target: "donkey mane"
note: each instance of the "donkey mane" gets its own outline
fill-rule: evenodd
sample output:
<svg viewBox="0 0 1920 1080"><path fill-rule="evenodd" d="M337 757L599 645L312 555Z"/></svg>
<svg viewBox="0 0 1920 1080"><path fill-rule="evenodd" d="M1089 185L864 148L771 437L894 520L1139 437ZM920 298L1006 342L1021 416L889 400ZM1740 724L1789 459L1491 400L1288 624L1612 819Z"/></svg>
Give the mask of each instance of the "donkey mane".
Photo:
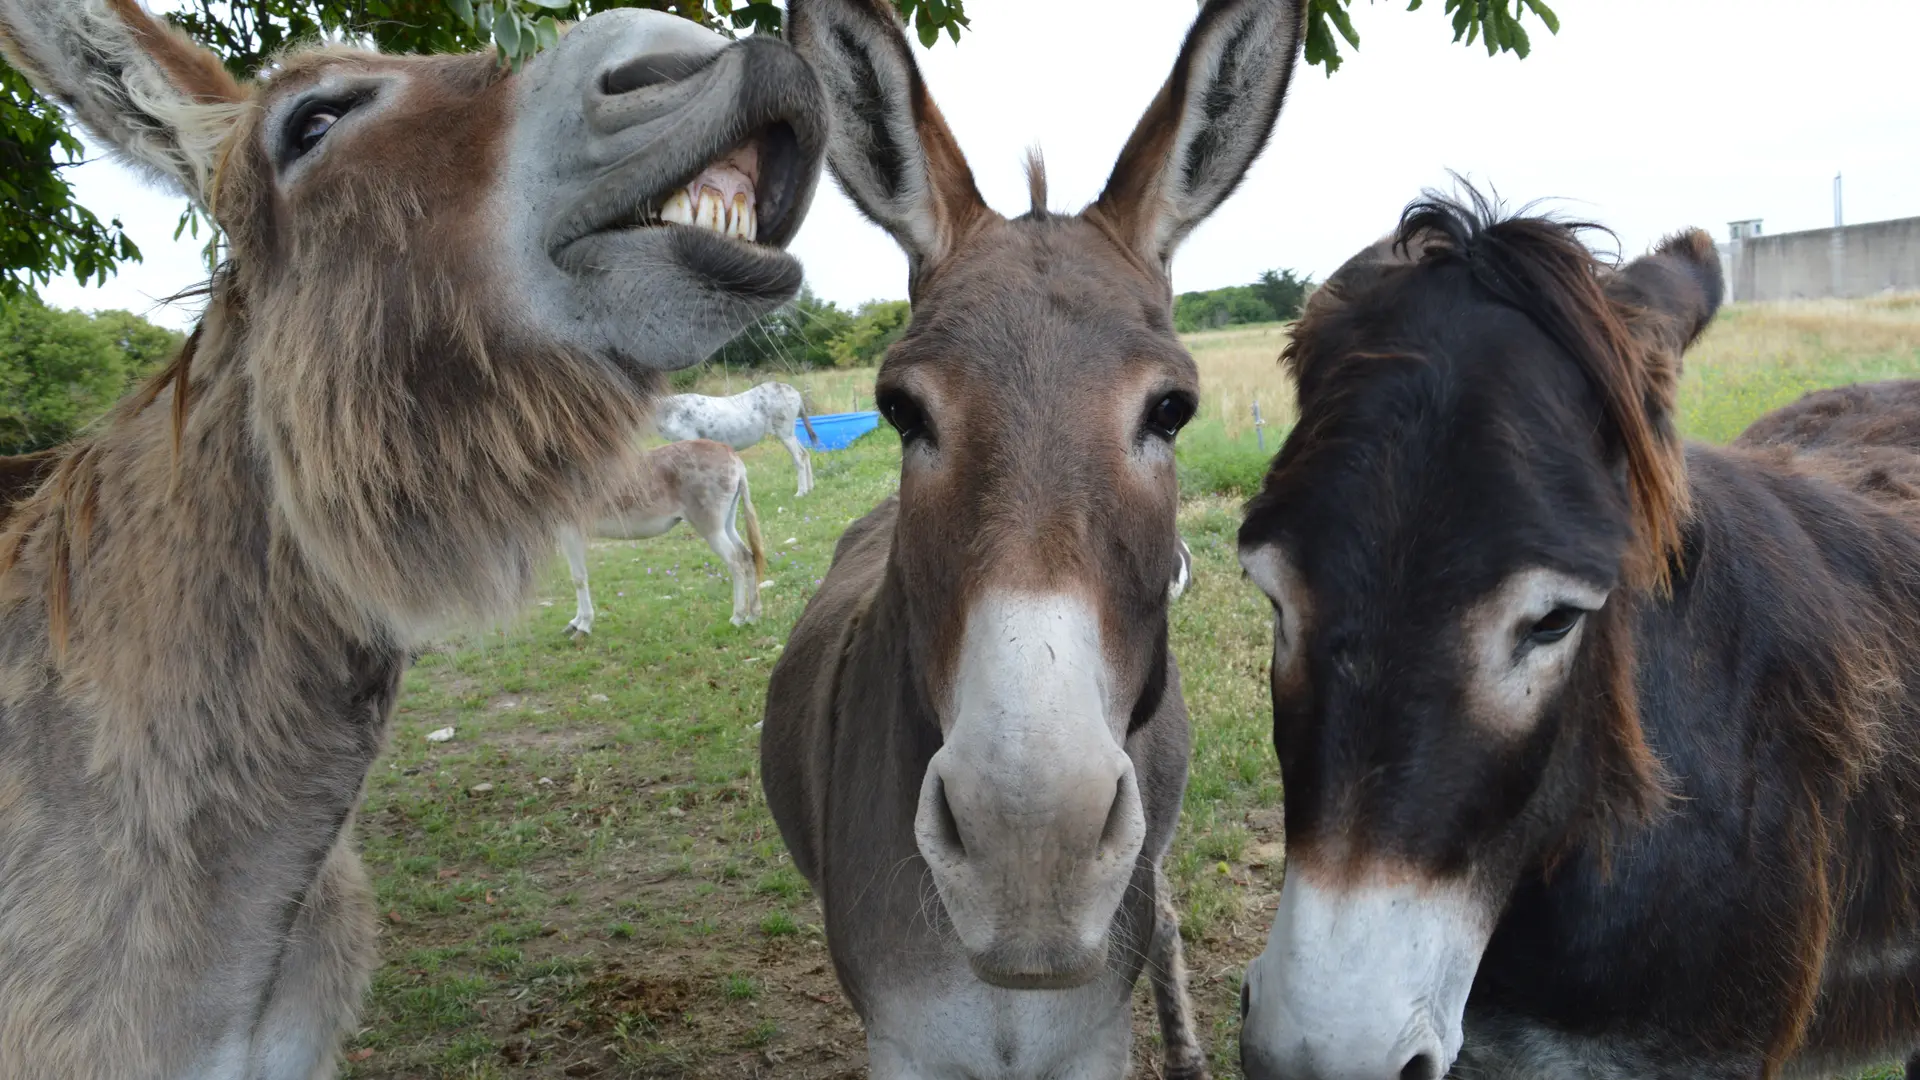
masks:
<svg viewBox="0 0 1920 1080"><path fill-rule="evenodd" d="M1336 362L1344 357L1329 350L1302 350L1323 321L1349 297L1398 264L1463 266L1489 298L1524 315L1572 358L1598 398L1608 422L1609 449L1622 459L1634 530L1633 548L1624 568L1629 586L1667 592L1690 503L1681 441L1671 419L1680 370L1679 353L1691 341L1672 341L1671 356L1650 356L1651 344L1633 331L1650 314L1607 288L1615 268L1581 241L1584 233L1612 231L1593 223L1529 214L1530 205L1510 214L1495 200L1464 184L1465 196L1455 199L1429 190L1406 208L1392 237L1341 268L1319 291L1281 357L1299 379L1313 379L1301 366L1305 357Z"/></svg>
<svg viewBox="0 0 1920 1080"><path fill-rule="evenodd" d="M171 438L174 484L177 489L180 446L190 406L189 377L193 358L202 334L198 324L173 358L112 409L97 430L54 450L42 452L51 460L36 470L37 479L7 515L0 516L0 584L4 582L20 558L30 537L44 523L51 521L52 568L47 578L45 599L50 643L56 664L64 658L71 621L71 572L75 551L86 551L97 507L98 471L95 446L101 437L151 406L165 392L171 388Z"/></svg>

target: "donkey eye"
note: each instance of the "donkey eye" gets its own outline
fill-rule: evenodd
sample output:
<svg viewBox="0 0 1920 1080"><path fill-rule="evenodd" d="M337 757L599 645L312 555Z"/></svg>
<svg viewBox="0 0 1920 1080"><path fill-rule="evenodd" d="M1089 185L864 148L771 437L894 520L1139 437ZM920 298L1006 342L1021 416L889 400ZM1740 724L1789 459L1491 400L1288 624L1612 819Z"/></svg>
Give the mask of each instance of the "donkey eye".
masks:
<svg viewBox="0 0 1920 1080"><path fill-rule="evenodd" d="M1145 424L1148 430L1162 438L1171 440L1177 433L1193 416L1197 407L1195 402L1186 394L1174 393L1162 397L1149 408L1145 418Z"/></svg>
<svg viewBox="0 0 1920 1080"><path fill-rule="evenodd" d="M878 409L891 426L898 432L903 442L926 434L927 420L923 409L912 397L902 391L888 391L881 394L877 402Z"/></svg>
<svg viewBox="0 0 1920 1080"><path fill-rule="evenodd" d="M290 162L312 151L337 121L350 109L344 104L317 102L303 110L290 122L287 160Z"/></svg>
<svg viewBox="0 0 1920 1080"><path fill-rule="evenodd" d="M1565 639L1579 623L1585 613L1580 609L1568 606L1562 606L1554 609L1535 623L1527 633L1527 643L1535 645L1551 644Z"/></svg>

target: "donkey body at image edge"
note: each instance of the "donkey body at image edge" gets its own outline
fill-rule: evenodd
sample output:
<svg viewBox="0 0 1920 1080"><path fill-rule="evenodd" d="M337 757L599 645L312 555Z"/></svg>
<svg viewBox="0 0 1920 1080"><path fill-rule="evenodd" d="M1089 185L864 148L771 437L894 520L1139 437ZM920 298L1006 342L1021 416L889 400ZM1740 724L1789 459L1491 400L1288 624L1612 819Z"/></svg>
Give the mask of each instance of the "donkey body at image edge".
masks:
<svg viewBox="0 0 1920 1080"><path fill-rule="evenodd" d="M1683 444L1674 427L1681 354L1707 326L1724 293L1716 252L1704 232L1681 233L1619 271L1598 263L1571 228L1543 218L1506 218L1478 199L1416 203L1395 236L1350 261L1313 297L1288 349L1301 411L1240 533L1242 564L1275 605L1274 734L1284 786L1288 865L1271 938L1244 983L1242 1050L1248 1080L1574 1076L1600 1080L1845 1076L1920 1048L1920 637L1920 383L1821 392L1760 420L1730 448Z"/></svg>
<svg viewBox="0 0 1920 1080"><path fill-rule="evenodd" d="M1182 238L1229 195L1268 139L1298 50L1304 6L1294 0L1213 0L1201 10L1172 74L1128 140L1100 199L1079 214L1050 213L1038 158L1028 164L1032 210L1010 221L989 209L918 71L896 15L883 0L794 0L789 37L822 75L835 121L828 162L850 197L907 251L914 319L879 371L875 401L902 439L900 490L841 536L827 577L798 622L772 675L762 736L762 784L789 850L821 901L837 977L866 1026L869 1066L876 1080L1113 1080L1130 1067L1133 985L1149 973L1164 1035L1164 1076L1204 1077L1208 1062L1192 1028L1178 926L1160 864L1173 838L1186 781L1190 738L1178 670L1168 648L1168 606L1182 565L1173 441L1198 403L1197 369L1172 329L1169 263Z"/></svg>
<svg viewBox="0 0 1920 1080"><path fill-rule="evenodd" d="M734 43L662 12L613 11L588 19L515 73L492 56L390 57L336 46L292 53L259 85L238 85L214 58L128 0L0 0L0 45L9 63L126 157L210 209L230 244L205 316L171 366L59 455L50 477L11 510L0 538L0 1079L18 1080L312 1080L332 1075L375 963L373 896L352 841L352 819L393 710L410 647L455 622L510 614L550 559L555 528L592 508L665 379L798 290L799 265L783 252L811 197L826 126L818 82L791 49L766 40ZM758 240L659 221L658 205L715 170L755 192Z"/></svg>

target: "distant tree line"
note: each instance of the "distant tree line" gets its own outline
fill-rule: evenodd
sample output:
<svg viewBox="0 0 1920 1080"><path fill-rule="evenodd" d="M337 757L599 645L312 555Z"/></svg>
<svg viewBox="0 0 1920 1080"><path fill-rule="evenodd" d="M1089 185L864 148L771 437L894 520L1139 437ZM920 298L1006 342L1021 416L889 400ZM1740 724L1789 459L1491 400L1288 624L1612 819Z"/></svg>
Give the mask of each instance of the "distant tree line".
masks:
<svg viewBox="0 0 1920 1080"><path fill-rule="evenodd" d="M770 370L877 366L888 347L906 331L910 316L910 305L904 300L874 300L848 311L804 289L796 300L759 320L713 356L713 364L733 369Z"/></svg>
<svg viewBox="0 0 1920 1080"><path fill-rule="evenodd" d="M0 454L26 453L65 443L107 410L131 388L170 359L182 343L183 336L125 311L90 313L47 307L30 289L0 298Z"/></svg>
<svg viewBox="0 0 1920 1080"><path fill-rule="evenodd" d="M1176 330L1185 333L1239 324L1285 321L1297 318L1315 284L1310 276L1298 275L1291 269L1265 270L1253 284L1180 294L1176 299L1174 313Z"/></svg>
<svg viewBox="0 0 1920 1080"><path fill-rule="evenodd" d="M910 322L910 304L903 300L872 300L849 311L804 289L795 301L758 320L712 357L712 365L734 370L771 371L878 366L889 346L903 335ZM1254 284L1180 294L1175 305L1176 329L1188 332L1239 324L1286 321L1297 317L1315 284L1311 277L1288 269L1264 271Z"/></svg>

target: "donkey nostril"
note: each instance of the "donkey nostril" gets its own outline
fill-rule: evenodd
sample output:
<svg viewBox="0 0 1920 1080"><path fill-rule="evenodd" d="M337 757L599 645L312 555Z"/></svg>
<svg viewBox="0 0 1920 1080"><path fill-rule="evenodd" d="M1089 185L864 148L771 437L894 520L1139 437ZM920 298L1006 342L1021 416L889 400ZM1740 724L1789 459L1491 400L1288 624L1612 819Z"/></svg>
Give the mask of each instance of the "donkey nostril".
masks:
<svg viewBox="0 0 1920 1080"><path fill-rule="evenodd" d="M1244 1025L1250 1008L1250 987L1248 983L1243 981L1239 994L1239 1005L1240 1017Z"/></svg>
<svg viewBox="0 0 1920 1080"><path fill-rule="evenodd" d="M1437 1080L1438 1070L1434 1057L1427 1053L1419 1053L1407 1062L1400 1072L1400 1080Z"/></svg>
<svg viewBox="0 0 1920 1080"><path fill-rule="evenodd" d="M1111 847L1120 841L1130 819L1128 798L1133 794L1132 775L1130 771L1123 773L1115 786L1115 794L1104 823L1099 843L1102 849Z"/></svg>
<svg viewBox="0 0 1920 1080"><path fill-rule="evenodd" d="M680 53L645 55L607 70L601 78L601 89L607 95L618 95L633 92L647 87L682 80L705 66L713 59L714 54Z"/></svg>
<svg viewBox="0 0 1920 1080"><path fill-rule="evenodd" d="M933 797L936 813L936 821L941 841L958 856L964 858L966 852L957 821L949 803L943 779L936 777Z"/></svg>

